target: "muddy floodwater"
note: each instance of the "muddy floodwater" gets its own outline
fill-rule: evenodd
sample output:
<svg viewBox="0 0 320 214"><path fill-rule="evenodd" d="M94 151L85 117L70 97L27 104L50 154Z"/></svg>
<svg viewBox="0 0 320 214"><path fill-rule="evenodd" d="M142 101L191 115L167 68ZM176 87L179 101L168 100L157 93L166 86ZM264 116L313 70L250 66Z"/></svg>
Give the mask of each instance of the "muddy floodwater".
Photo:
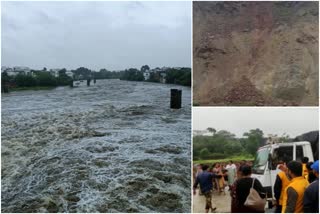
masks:
<svg viewBox="0 0 320 214"><path fill-rule="evenodd" d="M96 84L89 87L84 86L76 88L60 87L52 90L13 92L2 95L1 170L2 174L1 189L1 212L190 212L191 204L190 178L191 116L191 88L173 85L113 80L98 80ZM182 109L174 110L169 108L171 88L182 89Z"/></svg>

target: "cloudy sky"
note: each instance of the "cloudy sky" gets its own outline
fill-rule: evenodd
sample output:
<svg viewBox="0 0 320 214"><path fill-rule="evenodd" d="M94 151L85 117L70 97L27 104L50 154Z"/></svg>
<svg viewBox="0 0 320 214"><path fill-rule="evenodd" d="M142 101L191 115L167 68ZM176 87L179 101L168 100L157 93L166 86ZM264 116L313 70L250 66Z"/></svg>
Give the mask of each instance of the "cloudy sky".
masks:
<svg viewBox="0 0 320 214"><path fill-rule="evenodd" d="M239 137L241 137L243 133L253 129L260 128L264 133L266 137L269 134L276 134L280 136L285 133L291 137L295 137L306 132L317 130L319 129L319 122L318 124L319 114L317 108L284 108L286 107L278 108L267 107L251 108L222 108L218 107L210 108L193 108L193 130L204 130L209 127L215 128L217 130L226 130L235 134Z"/></svg>
<svg viewBox="0 0 320 214"><path fill-rule="evenodd" d="M106 68L110 70L119 70L131 67L139 68L146 63L151 67L174 66L186 66L191 67L191 2L2 2L1 13L1 28L2 32L1 39L2 46L1 55L1 65L6 66L26 66L37 69L45 67L50 68L61 68L74 69L82 66L97 70L101 68Z"/></svg>

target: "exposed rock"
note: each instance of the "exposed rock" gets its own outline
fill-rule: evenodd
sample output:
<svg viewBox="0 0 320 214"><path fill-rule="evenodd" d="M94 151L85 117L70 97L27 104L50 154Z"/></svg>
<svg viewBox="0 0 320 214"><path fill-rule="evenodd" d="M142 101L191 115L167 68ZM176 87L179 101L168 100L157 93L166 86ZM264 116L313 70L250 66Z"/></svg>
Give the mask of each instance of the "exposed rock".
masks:
<svg viewBox="0 0 320 214"><path fill-rule="evenodd" d="M193 9L193 87L194 105L265 105L285 106L298 105L307 106L318 105L319 96L318 91L319 84L318 21L318 2L193 2Z"/></svg>

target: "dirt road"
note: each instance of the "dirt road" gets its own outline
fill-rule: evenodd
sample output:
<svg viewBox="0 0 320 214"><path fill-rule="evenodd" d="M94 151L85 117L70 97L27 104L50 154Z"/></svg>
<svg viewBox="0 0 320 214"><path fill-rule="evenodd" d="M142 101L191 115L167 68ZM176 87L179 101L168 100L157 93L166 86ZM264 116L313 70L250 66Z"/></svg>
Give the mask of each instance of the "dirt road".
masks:
<svg viewBox="0 0 320 214"><path fill-rule="evenodd" d="M214 191L212 199L212 206L218 208L212 213L230 213L231 211L231 198L227 187L225 190L225 195L224 193L220 194L216 191ZM196 195L193 195L193 203L192 207L193 213L204 213L205 211L205 198L203 195L199 195L199 191L197 188L197 192ZM266 208L265 211L267 213L273 213L275 212L275 208L271 208L271 209Z"/></svg>
<svg viewBox="0 0 320 214"><path fill-rule="evenodd" d="M219 193L215 191L213 194L212 201L212 206L218 208L214 211L217 213L230 213L231 209L231 198L228 190L226 188L225 193L226 194L223 193L219 194ZM205 198L203 195L199 195L198 190L197 191L196 195L193 196L193 205L192 210L193 208L193 213L204 213L205 211Z"/></svg>

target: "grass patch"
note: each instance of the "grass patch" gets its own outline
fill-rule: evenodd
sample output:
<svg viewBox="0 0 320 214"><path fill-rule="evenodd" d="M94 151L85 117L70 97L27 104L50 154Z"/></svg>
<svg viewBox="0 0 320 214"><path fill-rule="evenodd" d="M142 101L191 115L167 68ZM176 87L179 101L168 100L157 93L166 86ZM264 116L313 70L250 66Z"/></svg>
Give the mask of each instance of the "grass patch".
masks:
<svg viewBox="0 0 320 214"><path fill-rule="evenodd" d="M219 163L224 162L229 162L227 161L231 160L235 162L243 160L253 161L254 159L255 158L251 156L247 156L242 155L238 156L234 156L229 158L222 159L206 160L193 160L193 163L198 164L211 164L219 162Z"/></svg>

